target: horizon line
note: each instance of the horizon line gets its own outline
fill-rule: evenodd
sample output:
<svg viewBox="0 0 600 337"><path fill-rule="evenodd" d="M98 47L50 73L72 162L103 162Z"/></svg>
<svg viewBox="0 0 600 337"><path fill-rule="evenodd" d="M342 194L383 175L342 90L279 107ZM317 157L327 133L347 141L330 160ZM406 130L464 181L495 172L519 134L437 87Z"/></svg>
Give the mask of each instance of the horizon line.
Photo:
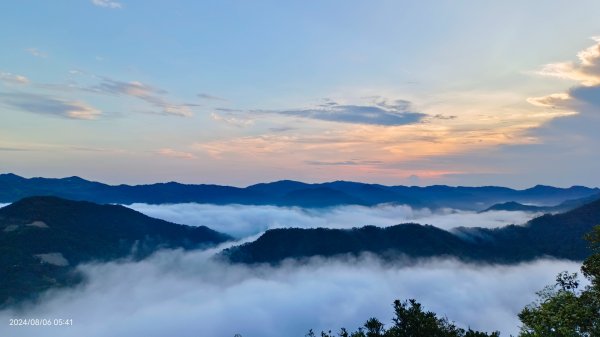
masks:
<svg viewBox="0 0 600 337"><path fill-rule="evenodd" d="M524 188L515 188L499 185L448 185L444 184L422 185L405 185L401 184L395 185L389 185L378 183L371 183L359 181L345 180L340 180L313 182L307 182L299 180L289 179L282 179L270 181L264 181L242 186L238 185L227 185L212 183L186 183L173 180L167 181L157 181L149 183L134 184L128 183L122 183L114 184L108 183L98 180L85 178L81 176L77 175L58 177L30 176L25 176L11 172L0 173L0 177L10 175L27 180L34 179L48 179L63 180L75 178L89 182L98 183L110 186L119 186L123 185L130 186L138 186L175 183L175 184L197 186L207 185L238 188L243 189L262 184L272 184L282 182L291 182L309 185L319 185L335 183L353 183L367 185L375 185L387 187L427 188L440 186L454 188L485 188L487 187L502 188L518 191L523 191L543 187L548 187L560 189L582 188L595 189L600 189L598 186L572 185L567 187L543 184L536 184L530 187Z"/></svg>

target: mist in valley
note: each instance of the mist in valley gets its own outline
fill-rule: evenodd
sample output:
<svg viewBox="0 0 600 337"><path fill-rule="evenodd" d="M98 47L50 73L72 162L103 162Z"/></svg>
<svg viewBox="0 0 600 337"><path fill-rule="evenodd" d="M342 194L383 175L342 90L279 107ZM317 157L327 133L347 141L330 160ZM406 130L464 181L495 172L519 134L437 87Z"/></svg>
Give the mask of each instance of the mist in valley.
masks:
<svg viewBox="0 0 600 337"><path fill-rule="evenodd" d="M535 213L516 211L494 211L479 213L471 211L464 211L446 208L434 211L426 208L416 209L406 205L397 205L385 204L372 207L349 205L325 208L310 208L266 206L198 204L194 203L155 205L137 203L126 206L153 217L181 224L197 226L203 225L228 234L238 238L242 238L260 233L272 228L284 228L288 227L307 228L323 227L328 228L348 228L372 225L383 227L410 222L433 225L443 229L450 229L461 226L470 227L499 227L510 224L523 224L540 214Z"/></svg>
<svg viewBox="0 0 600 337"><path fill-rule="evenodd" d="M244 336L304 336L308 329L337 331L341 327L355 329L374 316L389 324L392 316L392 302L396 299L416 298L427 309L446 316L461 326L481 330L501 330L504 336L518 332L517 313L535 298L535 292L553 282L556 274L564 270L578 271L579 263L547 259L509 266L464 263L451 259L399 260L391 264L367 253L359 257L313 258L306 262L287 261L278 266L254 266L230 264L214 257L225 247L254 239L266 229L280 227L317 227L346 228L365 225L387 226L405 222L429 223L446 229L462 226L495 227L510 223L524 223L535 215L522 212L497 212L479 213L450 210L435 211L416 210L406 206L381 205L377 207L345 206L323 209L308 209L267 206L213 205L191 204L157 205L134 204L130 207L151 216L188 225L203 225L245 239L203 251L163 250L138 263L130 260L80 265L78 269L85 277L85 282L74 288L52 290L44 294L37 304L30 303L18 309L13 308L0 312L0 319L21 318L53 318L73 319L74 327L0 327L0 335L29 336L43 332L43 336L232 336L238 333Z"/></svg>
<svg viewBox="0 0 600 337"><path fill-rule="evenodd" d="M341 326L356 330L368 318L374 316L387 323L391 323L393 299L415 298L429 310L448 317L460 326L483 330L501 330L504 336L518 332L517 313L535 298L535 292L553 281L557 273L564 270L575 271L580 267L576 262L545 260L510 266L473 265L446 259L437 259L407 263L387 264L370 255L349 259L312 259L307 263L288 262L278 267L233 265L210 258L216 250L185 252L177 250L159 252L148 259L138 262L127 261L84 265L79 268L88 281L73 289L54 290L46 293L39 304L25 306L22 311L6 310L0 313L1 320L20 317L73 319L74 325L69 327L0 327L0 335L30 336L43 331L43 336L141 336L232 336L237 333L243 336L303 336L310 328L338 330Z"/></svg>

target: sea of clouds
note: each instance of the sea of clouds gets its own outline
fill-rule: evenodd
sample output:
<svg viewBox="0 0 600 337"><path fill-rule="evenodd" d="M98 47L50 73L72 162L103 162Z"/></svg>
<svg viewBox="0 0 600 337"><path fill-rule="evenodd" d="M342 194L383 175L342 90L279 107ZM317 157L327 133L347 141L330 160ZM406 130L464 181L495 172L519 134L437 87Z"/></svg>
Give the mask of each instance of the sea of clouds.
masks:
<svg viewBox="0 0 600 337"><path fill-rule="evenodd" d="M310 328L339 330L340 326L355 329L367 319L374 316L389 324L393 315L392 304L394 299L416 298L429 310L446 316L461 326L487 330L500 330L505 337L517 333L519 324L516 314L527 304L535 299L535 292L552 283L557 273L565 270L576 271L580 265L574 262L545 260L510 266L499 266L467 264L453 260L431 260L408 264L387 264L369 255L354 259L314 259L305 264L289 263L279 267L232 265L210 258L216 250L184 252L177 250L160 252L141 262L124 261L101 264L90 264L79 267L89 281L75 289L55 290L46 294L40 304L26 306L22 311L8 310L0 312L0 336L19 336L71 337L87 336L142 337L164 336L195 337L199 336L230 337L240 333L243 337L303 337ZM50 327L14 327L7 324L10 318L60 318L73 320L74 326Z"/></svg>
<svg viewBox="0 0 600 337"><path fill-rule="evenodd" d="M540 214L517 211L494 211L481 213L448 209L444 209L433 211L429 209L415 209L405 205L382 205L371 207L353 205L314 209L291 207L236 205L216 205L191 203L177 204L155 205L137 203L126 206L150 216L181 224L197 226L203 225L237 238L241 238L257 234L271 228L282 228L287 227L310 228L320 227L333 228L346 228L359 227L367 225L388 226L409 222L434 225L443 229L449 229L462 226L469 227L499 227L510 224L523 224Z"/></svg>
<svg viewBox="0 0 600 337"><path fill-rule="evenodd" d="M427 308L454 321L460 326L489 331L500 330L505 337L518 332L518 312L535 298L535 292L554 282L556 274L562 271L578 271L579 263L547 259L511 266L469 264L450 259L434 259L418 261L401 261L391 264L368 254L357 258L314 258L306 263L288 262L280 266L256 266L234 265L212 258L231 242L219 247L204 251L165 250L142 261L123 261L79 266L87 281L76 288L48 291L37 304L28 304L19 309L11 308L0 312L0 336L91 336L139 337L170 336L251 337L304 336L309 329L337 331L341 326L354 330L374 315L389 325L393 312L393 300L415 298ZM383 205L375 207L345 206L322 209L305 209L293 207L187 204L159 205L135 204L127 206L151 216L187 225L202 225L251 241L267 229L281 227L314 227L347 228L366 225L388 226L406 222L425 223L448 229L460 226L496 227L508 224L523 224L536 214L504 211L481 213L450 210L434 211L395 205ZM8 326L10 318L72 319L75 325L62 327Z"/></svg>

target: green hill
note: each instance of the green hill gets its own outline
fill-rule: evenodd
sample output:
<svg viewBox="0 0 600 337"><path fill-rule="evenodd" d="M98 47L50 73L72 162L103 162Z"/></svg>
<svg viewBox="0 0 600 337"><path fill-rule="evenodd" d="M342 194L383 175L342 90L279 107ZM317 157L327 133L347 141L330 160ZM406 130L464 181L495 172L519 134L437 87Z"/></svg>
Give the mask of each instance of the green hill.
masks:
<svg viewBox="0 0 600 337"><path fill-rule="evenodd" d="M212 230L206 227L190 227L152 218L125 207L114 205L100 205L88 202L71 201L55 197L29 197L0 209L0 271L0 303L8 303L30 296L50 287L67 285L75 283L80 279L73 271L77 264L90 261L106 261L130 256L136 259L141 259L161 248L174 248L193 249L213 246L230 239L227 235Z"/></svg>

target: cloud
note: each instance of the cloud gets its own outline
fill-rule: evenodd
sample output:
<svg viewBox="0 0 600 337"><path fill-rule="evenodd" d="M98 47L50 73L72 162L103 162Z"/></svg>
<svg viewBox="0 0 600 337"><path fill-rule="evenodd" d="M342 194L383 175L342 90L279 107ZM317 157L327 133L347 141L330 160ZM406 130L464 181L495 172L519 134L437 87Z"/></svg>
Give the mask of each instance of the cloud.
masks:
<svg viewBox="0 0 600 337"><path fill-rule="evenodd" d="M424 165L435 167L449 162L466 168L481 167L481 171L446 176L440 183L453 184L465 184L465 181L475 185L487 184L492 179L501 179L512 186L532 186L532 182L565 186L579 185L598 186L600 182L596 173L600 170L600 163L597 159L597 150L600 146L600 134L597 130L600 123L600 85L592 85L597 77L597 66L599 61L596 55L600 42L596 39L596 43L579 54L578 62L570 62L554 63L562 66L546 66L543 75L572 80L581 81L577 84L565 83L565 91L527 98L527 102L536 107L530 115L543 117L542 123L536 123L535 127L524 130L514 139L531 140L523 143L507 143L491 148L477 149L469 153L457 154L430 159L425 158ZM561 68L560 77L559 72L547 70Z"/></svg>
<svg viewBox="0 0 600 337"><path fill-rule="evenodd" d="M72 119L89 120L97 119L102 114L101 111L89 106L85 103L77 101L69 101L57 98L37 94L15 93L0 93L0 103L13 108L28 112Z"/></svg>
<svg viewBox="0 0 600 337"><path fill-rule="evenodd" d="M572 98L566 93L559 93L538 97L533 97L527 98L527 102L533 105L541 107L554 108L559 108L565 106L565 103L569 101Z"/></svg>
<svg viewBox="0 0 600 337"><path fill-rule="evenodd" d="M421 167L406 168L407 164L428 158L432 160L445 156L459 154L467 154L479 149L488 149L494 145L522 143L531 143L538 140L524 134L531 128L541 123L533 118L525 121L504 113L501 118L469 124L437 125L433 122L399 126L359 125L344 125L331 129L320 126L298 129L294 132L280 133L270 133L212 140L192 145L217 159L227 161L236 161L244 157L251 167L263 162L287 170L287 175L278 176L283 179L293 174L317 178L321 180L338 179L398 182L399 180L414 174L432 179L443 174L464 172L473 173L467 169L457 169L455 162L450 165L446 162L435 170ZM354 160L355 164L370 162L370 165L329 165L327 169L322 165L310 165L321 163L348 163L354 158L360 158L360 161ZM535 113L543 120L554 113ZM373 166L373 162L382 162L382 165ZM556 114L565 115L564 111Z"/></svg>
<svg viewBox="0 0 600 337"><path fill-rule="evenodd" d="M0 146L0 151L5 152L15 152L30 151L30 149L14 147L4 147Z"/></svg>
<svg viewBox="0 0 600 337"><path fill-rule="evenodd" d="M570 89L568 94L570 98L582 104L587 105L591 107L600 108L600 84L595 86L583 86L575 87Z"/></svg>
<svg viewBox="0 0 600 337"><path fill-rule="evenodd" d="M120 337L189 336L260 336L264 337L303 336L311 327L317 331L345 327L356 330L367 318L375 316L390 325L393 314L391 305L394 299L416 298L429 310L448 317L460 326L486 330L500 330L504 337L518 332L518 312L535 298L535 291L553 282L556 274L565 270L576 271L579 266L572 262L545 260L512 266L471 265L449 260L432 260L415 263L386 264L370 256L353 259L314 259L305 264L289 263L279 267L230 265L210 259L211 252L163 251L144 261L84 265L80 269L89 281L79 288L52 291L41 299L40 304L28 306L20 311L7 310L0 312L0 319L5 323L11 318L55 318L72 319L74 324L67 327L11 326L0 324L0 334L14 337L38 335L42 329L45 337L104 336Z"/></svg>
<svg viewBox="0 0 600 337"><path fill-rule="evenodd" d="M252 136L230 139L223 141L217 141L202 143L197 143L193 145L196 148L203 151L216 158L226 154L238 157L243 154L259 154L268 155L276 153L288 153L287 148L298 141L297 137L291 136L262 135L260 136Z"/></svg>
<svg viewBox="0 0 600 337"><path fill-rule="evenodd" d="M173 103L165 96L169 93L165 90L137 81L132 81L128 82L115 80L108 78L102 78L100 82L94 85L87 86L79 84L73 80L65 84L44 84L38 83L35 87L47 90L58 91L63 93L67 91L108 95L123 97L131 97L142 101L148 104L151 108L144 108L143 112L151 114L185 117L189 117L193 116L192 108L200 106L201 105L190 103ZM96 79L98 76L80 71L72 71L70 73L84 74L89 75L88 77Z"/></svg>
<svg viewBox="0 0 600 337"><path fill-rule="evenodd" d="M410 102L403 100L397 100L390 102L384 100L380 100L370 105L347 105L341 104L331 101L327 101L313 108L294 110L264 111L257 111L275 113L286 116L295 117L343 123L391 126L396 126L417 123L427 116L426 114L417 112L412 112Z"/></svg>
<svg viewBox="0 0 600 337"><path fill-rule="evenodd" d="M586 86L600 85L600 37L594 37L593 40L597 43L592 46L585 49L577 54L578 62L565 62L546 64L537 74L571 80L579 82Z"/></svg>
<svg viewBox="0 0 600 337"><path fill-rule="evenodd" d="M184 159L196 159L197 157L195 154L187 152L179 151L169 148L163 148L158 150L157 149L156 153L162 156Z"/></svg>
<svg viewBox="0 0 600 337"><path fill-rule="evenodd" d="M214 120L238 127L246 127L254 124L254 120L240 116L240 115L233 113L226 112L222 113L213 112L210 117Z"/></svg>
<svg viewBox="0 0 600 337"><path fill-rule="evenodd" d="M207 140L194 146L221 161L234 161L245 158L251 167L263 162L294 174L320 180L339 179L397 182L416 174L432 183L437 183L444 174L461 173L472 174L499 170L496 166L485 167L479 162L476 170L456 162L446 162L435 170L426 168L404 169L407 164L446 156L467 154L508 144L526 144L537 143L538 139L527 134L532 129L537 128L551 119L570 114L570 112L555 110L541 113L527 104L522 95L473 91L466 93L453 93L437 98L441 102L452 101L449 105L443 104L431 106L427 109L436 113L426 115L418 123L399 125L381 125L354 123L325 123L294 119L294 132L282 133L272 129L263 130L255 128L242 136ZM389 100L378 97L368 97L369 103L351 106L369 107L381 111L411 111L411 102L404 100ZM289 118L276 118L272 116L287 116L278 111L255 111L251 117L257 120L266 116L276 123L272 126L287 126ZM316 111L327 113L350 104L341 105L336 101L326 100L317 105ZM250 115L248 111L228 111L234 117ZM383 165L350 165L361 163L352 158L360 158L365 164L379 162ZM329 163L339 165L317 165Z"/></svg>
<svg viewBox="0 0 600 337"><path fill-rule="evenodd" d="M357 160L335 161L313 161L309 160L304 162L309 165L324 166L351 166L374 165L379 165L384 163L381 161L373 160L375 161L365 160Z"/></svg>
<svg viewBox="0 0 600 337"><path fill-rule="evenodd" d="M228 101L227 99L217 96L212 95L205 93L200 93L196 95L198 96L196 97L202 98L200 99L219 101Z"/></svg>
<svg viewBox="0 0 600 337"><path fill-rule="evenodd" d="M449 115L437 114L430 117L434 119L445 120L452 120L458 118L458 116L454 115Z"/></svg>
<svg viewBox="0 0 600 337"><path fill-rule="evenodd" d="M283 109L243 110L216 110L215 119L228 118L232 124L240 126L240 120L253 119L256 127L246 129L241 133L222 133L192 145L195 149L208 153L224 167L234 167L241 159L247 163L247 172L255 172L253 176L270 173L280 179L286 179L293 175L307 179L327 180L338 179L396 183L404 181L411 175L418 175L426 184L438 184L449 174L460 174L464 177L480 174L496 173L507 184L512 184L512 179L507 179L500 174L512 170L515 164L508 161L492 165L487 163L493 158L481 160L469 166L450 158L491 151L495 148L520 144L536 144L542 141L531 132L552 120L573 114L573 110L549 109L541 111L527 103L524 96L513 91L502 92L481 90L472 90L464 92L449 92L432 96L419 104L419 109L411 108L411 102L404 100L393 100L356 93L348 96L337 95L335 100L325 100L318 103L312 108L298 111L316 110L320 113L328 113L342 106L361 106L386 111L421 111L428 114L417 123L398 125L386 125L359 123L327 123L320 120L282 114ZM435 169L425 166L417 167L416 163L435 162L439 160ZM381 162L381 165L356 165L360 162ZM361 101L354 101L352 97L358 97ZM329 163L339 165L317 165Z"/></svg>
<svg viewBox="0 0 600 337"><path fill-rule="evenodd" d="M123 149L115 148L93 147L89 146L84 146L79 145L75 146L69 146L65 147L66 150L82 152L95 153L102 153L123 154L131 154L131 152L127 150Z"/></svg>
<svg viewBox="0 0 600 337"><path fill-rule="evenodd" d="M543 150L552 154L553 157L570 158L572 159L562 161L566 164L576 162L586 171L592 172L598 161L587 161L600 145L600 136L596 129L600 122L600 116L598 112L600 108L600 38L594 38L596 44L578 53L579 63L567 62L551 64L544 67L541 74L579 81L579 85L573 86L564 92L538 97L529 98L528 102L534 105L548 109L568 111L567 117L554 120L535 130L534 134L545 140L546 146Z"/></svg>
<svg viewBox="0 0 600 337"><path fill-rule="evenodd" d="M281 127L273 127L269 128L269 130L270 132L279 133L290 131L297 130L297 128L284 126L279 126Z"/></svg>
<svg viewBox="0 0 600 337"><path fill-rule="evenodd" d="M450 229L458 227L483 227L490 228L499 227L510 224L523 224L537 215L533 213L500 211L496 211L481 213L448 209L433 211L426 209L414 209L405 205L381 205L373 207L357 206L342 206L323 209L307 209L291 207L237 205L216 205L187 203L185 204L161 205L134 204L127 206L149 216L177 223L198 226L203 225L239 238L255 235L268 229L289 227L312 228L320 227L333 228L349 228L366 225L387 226L410 222L433 225L443 229Z"/></svg>
<svg viewBox="0 0 600 337"><path fill-rule="evenodd" d="M115 1L107 0L92 0L91 2L96 6L114 9L122 8L123 5L120 3Z"/></svg>
<svg viewBox="0 0 600 337"><path fill-rule="evenodd" d="M22 85L27 84L29 83L29 79L23 75L19 75L6 72L0 72L0 80L6 83L11 84L17 84Z"/></svg>
<svg viewBox="0 0 600 337"><path fill-rule="evenodd" d="M167 91L147 85L137 81L126 82L118 81L110 79L104 79L101 83L91 88L92 91L99 92L115 94L121 94L128 95L136 97L146 97L154 95L162 94L166 94Z"/></svg>
<svg viewBox="0 0 600 337"><path fill-rule="evenodd" d="M45 58L48 56L47 53L36 48L27 48L26 51L30 54L36 57Z"/></svg>
<svg viewBox="0 0 600 337"><path fill-rule="evenodd" d="M580 112L585 112L587 107L600 108L600 99L598 98L600 93L600 37L594 37L595 44L578 53L578 62L570 62L552 63L546 65L537 73L541 75L555 77L577 81L580 85L570 88L567 92L551 94L546 96L529 98L527 101L534 105L549 108L570 110L574 110Z"/></svg>
<svg viewBox="0 0 600 337"><path fill-rule="evenodd" d="M176 104L168 101L162 97L167 91L136 81L126 82L104 78L100 84L91 87L86 90L96 93L100 93L116 95L122 96L121 95L133 97L140 99L159 109L158 114L179 116L182 117L191 117L193 114L190 107L197 106L196 104Z"/></svg>

